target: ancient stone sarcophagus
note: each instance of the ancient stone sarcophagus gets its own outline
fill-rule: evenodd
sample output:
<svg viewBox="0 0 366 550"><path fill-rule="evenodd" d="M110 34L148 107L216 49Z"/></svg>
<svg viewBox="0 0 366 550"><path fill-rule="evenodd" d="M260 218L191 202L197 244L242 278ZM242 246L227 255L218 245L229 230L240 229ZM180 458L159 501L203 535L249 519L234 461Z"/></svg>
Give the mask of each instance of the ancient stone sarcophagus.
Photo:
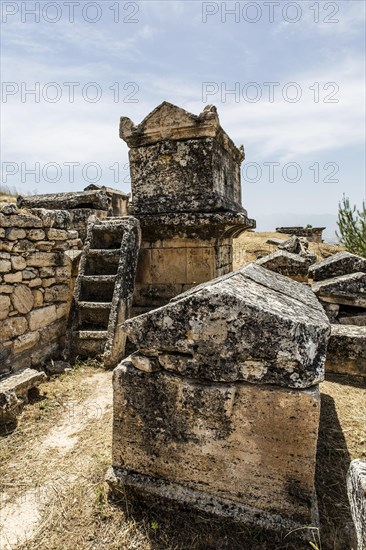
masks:
<svg viewBox="0 0 366 550"><path fill-rule="evenodd" d="M122 487L145 497L163 498L213 513L260 525L265 528L289 530L306 525L317 525L317 512L314 485L315 461L320 407L319 382L323 379L325 354L330 328L323 309L309 287L253 264L235 272L199 286L175 298L165 306L127 321L124 326L128 336L139 350L121 363L114 371L113 465L107 477L114 490Z"/></svg>
<svg viewBox="0 0 366 550"><path fill-rule="evenodd" d="M221 127L215 106L208 106L198 117L170 103L164 102L152 112L136 127L129 118L121 117L120 136L129 146L132 195L130 212L140 220L142 237L134 303L136 309L141 311L166 304L170 299L193 286L232 271L232 239L244 230L255 227L255 221L248 218L241 201L240 166L244 156L243 148L237 148Z"/></svg>

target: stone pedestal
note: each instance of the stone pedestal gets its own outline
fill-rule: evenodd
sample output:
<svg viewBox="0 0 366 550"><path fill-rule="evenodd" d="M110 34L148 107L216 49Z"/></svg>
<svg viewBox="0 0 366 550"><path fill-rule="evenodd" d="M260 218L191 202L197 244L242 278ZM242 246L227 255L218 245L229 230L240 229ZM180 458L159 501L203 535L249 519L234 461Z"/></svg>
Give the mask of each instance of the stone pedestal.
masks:
<svg viewBox="0 0 366 550"><path fill-rule="evenodd" d="M268 528L287 531L308 525L318 525L314 480L320 401L318 383L323 379L325 354L330 328L324 312L310 288L253 264L238 271L199 286L175 298L165 306L125 322L126 333L139 350L123 361L114 371L113 467L107 476L113 489L128 488L146 498L152 496Z"/></svg>
<svg viewBox="0 0 366 550"><path fill-rule="evenodd" d="M169 103L164 102L151 113L136 127L129 118L121 118L120 135L130 147L129 155L132 186L132 200L129 211L140 220L142 231L142 242L139 263L134 304L136 310L150 309L167 303L169 299L197 284L230 272L232 268L232 239L246 229L255 226L255 220L249 220L241 202L240 166L244 156L243 148L237 148L221 127L215 107L209 105L198 117Z"/></svg>

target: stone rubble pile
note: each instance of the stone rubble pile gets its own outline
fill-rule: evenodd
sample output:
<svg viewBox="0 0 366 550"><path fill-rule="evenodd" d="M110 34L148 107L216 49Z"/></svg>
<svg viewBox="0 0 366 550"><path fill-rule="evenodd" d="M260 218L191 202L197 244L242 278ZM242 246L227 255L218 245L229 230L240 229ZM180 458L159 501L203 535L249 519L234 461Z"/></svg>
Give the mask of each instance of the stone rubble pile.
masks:
<svg viewBox="0 0 366 550"><path fill-rule="evenodd" d="M366 259L347 252L340 252L311 266L309 270L309 277L315 281L311 286L323 307L332 325L332 330L327 352L326 370L330 372L343 373L366 376Z"/></svg>

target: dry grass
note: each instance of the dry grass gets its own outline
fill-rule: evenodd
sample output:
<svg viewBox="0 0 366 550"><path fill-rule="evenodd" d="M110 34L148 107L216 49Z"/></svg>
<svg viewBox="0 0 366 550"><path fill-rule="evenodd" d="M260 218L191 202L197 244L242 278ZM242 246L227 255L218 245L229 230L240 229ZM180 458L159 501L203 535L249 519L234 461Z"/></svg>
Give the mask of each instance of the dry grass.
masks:
<svg viewBox="0 0 366 550"><path fill-rule="evenodd" d="M22 504L29 496L32 506L40 509L41 517L29 541L15 547L19 550L76 550L123 550L254 549L270 550L281 549L310 549L310 543L293 543L262 531L183 510L159 509L128 500L122 495L119 501L109 497L104 477L111 460L111 410L107 406L101 416L89 404L104 394L110 400L111 373L96 369L95 365L81 365L71 372L42 385L39 398L26 407L16 430L0 441L1 476L4 505L19 501L19 496L23 495ZM350 518L345 487L345 475L350 459L366 457L365 410L365 387L361 380L337 376L322 384L322 412L318 455L317 488L322 527L322 550L345 550L350 548L345 529ZM68 434L78 439L70 449L45 448L45 443L58 425L60 430L60 441L64 440L65 416L70 416L70 403L74 403L72 419L75 424L76 435ZM79 422L77 404L89 410L87 422ZM313 539L309 530L309 541Z"/></svg>

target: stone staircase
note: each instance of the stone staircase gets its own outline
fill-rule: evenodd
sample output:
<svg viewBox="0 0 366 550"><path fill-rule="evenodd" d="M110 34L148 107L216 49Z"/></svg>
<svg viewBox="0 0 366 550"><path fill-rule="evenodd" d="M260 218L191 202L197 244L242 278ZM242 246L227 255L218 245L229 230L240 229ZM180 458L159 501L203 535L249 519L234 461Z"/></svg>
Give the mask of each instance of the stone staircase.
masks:
<svg viewBox="0 0 366 550"><path fill-rule="evenodd" d="M140 241L140 232L139 223L132 215L121 218L112 218L102 221L94 217L89 221L86 240L80 263L79 272L76 282L70 316L66 346L66 355L71 361L77 357L86 358L101 356L106 367L112 367L124 356L125 336L119 326L129 316L132 302Z"/></svg>

